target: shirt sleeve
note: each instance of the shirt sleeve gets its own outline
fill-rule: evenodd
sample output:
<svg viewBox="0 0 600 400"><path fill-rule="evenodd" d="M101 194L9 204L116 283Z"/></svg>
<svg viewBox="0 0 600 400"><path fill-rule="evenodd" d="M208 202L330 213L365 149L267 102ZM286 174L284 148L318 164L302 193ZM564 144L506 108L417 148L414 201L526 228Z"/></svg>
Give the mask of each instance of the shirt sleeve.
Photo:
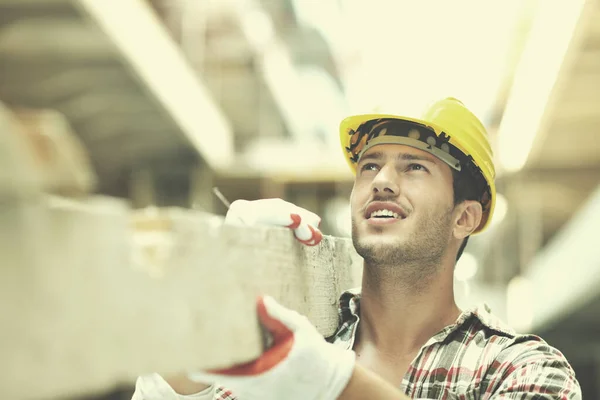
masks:
<svg viewBox="0 0 600 400"><path fill-rule="evenodd" d="M543 399L578 400L582 399L581 389L576 379L574 371L562 353L535 336L535 339L518 343L506 349L497 361L501 366L502 373L490 383L495 388L490 400L518 399L523 400L539 400Z"/></svg>
<svg viewBox="0 0 600 400"><path fill-rule="evenodd" d="M135 391L132 397L132 400L209 400L234 399L234 397L222 397L216 392L221 392L220 388L212 386L198 393L190 395L183 395L176 393L166 381L158 374L155 373L138 377L136 382Z"/></svg>

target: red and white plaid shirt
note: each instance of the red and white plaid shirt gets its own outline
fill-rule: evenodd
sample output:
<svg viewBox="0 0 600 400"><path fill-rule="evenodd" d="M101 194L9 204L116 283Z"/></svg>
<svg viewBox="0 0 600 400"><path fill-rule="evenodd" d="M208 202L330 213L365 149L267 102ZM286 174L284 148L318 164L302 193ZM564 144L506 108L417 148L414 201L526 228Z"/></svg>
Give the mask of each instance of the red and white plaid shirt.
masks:
<svg viewBox="0 0 600 400"><path fill-rule="evenodd" d="M473 399L484 400L517 399L521 400L546 399L581 399L581 391L573 370L561 352L547 344L539 336L518 334L492 314L486 305L463 311L456 322L440 331L423 345L404 377L400 389L410 397L416 399ZM360 294L358 289L342 293L339 310L340 324L335 334L327 340L348 350L353 348L357 327L360 320ZM221 387L216 387L213 400L237 400L232 392Z"/></svg>
<svg viewBox="0 0 600 400"><path fill-rule="evenodd" d="M547 344L539 336L518 334L491 313L487 306L483 305L462 312L455 323L446 327L427 341L411 364L403 379L400 389L410 397L418 399L581 399L581 391L573 370L561 352ZM340 299L340 326L330 341L349 350L353 346L357 327L360 320L360 295L358 290L345 292Z"/></svg>

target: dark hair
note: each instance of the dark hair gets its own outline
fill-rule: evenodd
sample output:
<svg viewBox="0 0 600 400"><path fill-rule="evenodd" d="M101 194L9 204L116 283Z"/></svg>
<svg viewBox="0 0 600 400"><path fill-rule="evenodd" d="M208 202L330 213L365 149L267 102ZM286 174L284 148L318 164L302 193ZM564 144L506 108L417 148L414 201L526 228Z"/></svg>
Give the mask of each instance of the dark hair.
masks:
<svg viewBox="0 0 600 400"><path fill-rule="evenodd" d="M480 201L482 195L478 186L476 178L466 168L459 171L451 168L453 176L453 182L454 204L455 206L466 200L475 200ZM468 242L469 236L467 236L463 241L457 253L456 262L460 258Z"/></svg>

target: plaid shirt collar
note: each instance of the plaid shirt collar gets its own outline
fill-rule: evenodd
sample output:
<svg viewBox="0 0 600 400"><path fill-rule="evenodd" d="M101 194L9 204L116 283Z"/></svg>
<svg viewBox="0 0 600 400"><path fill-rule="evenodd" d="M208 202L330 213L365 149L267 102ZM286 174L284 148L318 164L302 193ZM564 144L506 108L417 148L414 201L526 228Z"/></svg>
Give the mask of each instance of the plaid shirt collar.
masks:
<svg viewBox="0 0 600 400"><path fill-rule="evenodd" d="M400 385L401 389L411 398L444 399L470 398L485 399L512 399L531 400L540 398L567 399L581 399L581 390L571 367L560 351L552 347L535 335L520 335L492 314L488 306L482 304L462 312L454 324L447 326L428 340L422 347L410 366ZM339 315L340 321L339 327L333 336L326 338L329 342L348 350L353 348L360 316L360 289L354 289L343 293L340 299Z"/></svg>
<svg viewBox="0 0 600 400"><path fill-rule="evenodd" d="M354 288L343 293L340 298L340 302L338 311L339 317L339 326L335 333L326 340L348 349L353 348L356 331L360 318L360 310L361 288ZM475 318L484 326L493 331L509 337L515 337L517 334L514 330L491 313L489 306L485 302L463 311L459 316L454 324L445 327L426 342L423 347L429 346L435 343L443 342L448 336Z"/></svg>

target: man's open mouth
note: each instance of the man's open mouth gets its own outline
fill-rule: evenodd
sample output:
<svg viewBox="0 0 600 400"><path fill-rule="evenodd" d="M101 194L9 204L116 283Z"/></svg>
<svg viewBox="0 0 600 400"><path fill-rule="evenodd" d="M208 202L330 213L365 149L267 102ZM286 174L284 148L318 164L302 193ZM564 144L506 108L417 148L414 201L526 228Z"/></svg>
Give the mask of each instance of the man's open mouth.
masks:
<svg viewBox="0 0 600 400"><path fill-rule="evenodd" d="M393 211L387 209L383 209L381 210L377 210L371 213L368 218L392 218L399 219L401 218L399 214Z"/></svg>
<svg viewBox="0 0 600 400"><path fill-rule="evenodd" d="M375 201L370 203L365 211L365 219L375 219L379 220L388 219L393 219L402 220L407 216L405 211L398 205L392 202L387 202Z"/></svg>

